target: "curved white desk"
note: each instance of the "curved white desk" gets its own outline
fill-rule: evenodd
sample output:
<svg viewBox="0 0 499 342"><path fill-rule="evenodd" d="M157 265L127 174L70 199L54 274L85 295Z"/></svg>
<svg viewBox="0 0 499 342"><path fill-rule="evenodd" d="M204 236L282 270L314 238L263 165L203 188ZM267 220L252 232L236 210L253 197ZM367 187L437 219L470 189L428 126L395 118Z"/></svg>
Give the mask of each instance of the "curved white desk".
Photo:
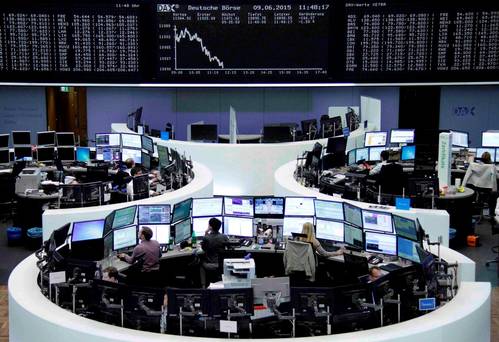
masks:
<svg viewBox="0 0 499 342"><path fill-rule="evenodd" d="M55 305L42 295L36 283L38 270L35 264L37 258L33 255L21 262L11 273L8 284L9 294L9 337L11 342L26 342L30 341L47 342L90 342L143 342L168 341L175 342L214 341L219 342L228 340L220 339L164 335L127 329L105 324L78 316ZM463 282L456 297L442 308L415 319L398 324L380 328L352 333L304 338L303 341L318 342L353 341L387 341L414 342L419 341L490 342L490 298L491 288L490 283ZM277 339L263 339L262 342L275 342Z"/></svg>
<svg viewBox="0 0 499 342"><path fill-rule="evenodd" d="M191 197L209 197L213 196L213 176L209 169L201 163L193 162L193 167L194 177L190 183L183 187L174 191L165 193L161 195L131 202L127 202L116 204L81 208L61 209L50 209L45 211L42 216L43 232L43 239L45 240L49 238L52 231L69 222L91 220L104 218L114 210L132 205L161 204L174 204Z"/></svg>
<svg viewBox="0 0 499 342"><path fill-rule="evenodd" d="M214 180L214 193L221 195L271 195L273 190L273 174L284 163L294 160L305 151L311 150L316 141L324 145L328 143L326 139L286 143L238 144L223 144L205 143L171 140L166 141L153 137L154 143L176 149L181 154L185 153L186 157L204 164L212 171ZM122 133L135 133L127 128L126 124L114 123L111 126L113 132Z"/></svg>

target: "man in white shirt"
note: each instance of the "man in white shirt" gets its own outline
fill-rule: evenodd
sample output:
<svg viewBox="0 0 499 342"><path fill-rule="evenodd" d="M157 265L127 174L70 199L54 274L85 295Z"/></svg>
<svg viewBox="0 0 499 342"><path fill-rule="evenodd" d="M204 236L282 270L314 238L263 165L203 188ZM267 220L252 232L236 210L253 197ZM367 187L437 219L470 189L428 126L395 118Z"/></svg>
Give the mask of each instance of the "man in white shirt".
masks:
<svg viewBox="0 0 499 342"><path fill-rule="evenodd" d="M369 175L376 175L380 173L381 169L384 165L387 165L389 157L389 152L386 150L385 150L380 153L381 161L381 162L375 165L375 167L370 170Z"/></svg>

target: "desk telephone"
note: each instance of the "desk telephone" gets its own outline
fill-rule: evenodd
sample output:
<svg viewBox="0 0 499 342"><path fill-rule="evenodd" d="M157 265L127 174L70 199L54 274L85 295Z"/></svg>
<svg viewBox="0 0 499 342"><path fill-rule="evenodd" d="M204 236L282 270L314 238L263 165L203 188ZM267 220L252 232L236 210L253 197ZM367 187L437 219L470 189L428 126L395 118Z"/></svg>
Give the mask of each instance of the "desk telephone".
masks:
<svg viewBox="0 0 499 342"><path fill-rule="evenodd" d="M368 263L371 264L376 265L384 261L383 260L381 257L374 255L373 255L368 258Z"/></svg>

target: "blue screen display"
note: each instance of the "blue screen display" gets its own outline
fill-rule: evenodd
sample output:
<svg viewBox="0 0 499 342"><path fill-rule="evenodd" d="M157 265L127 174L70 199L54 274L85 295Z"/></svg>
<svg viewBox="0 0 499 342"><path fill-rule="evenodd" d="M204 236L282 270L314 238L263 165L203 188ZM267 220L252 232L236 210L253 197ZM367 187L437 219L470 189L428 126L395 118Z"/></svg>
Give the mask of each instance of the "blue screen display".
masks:
<svg viewBox="0 0 499 342"><path fill-rule="evenodd" d="M89 162L90 160L90 148L84 147L77 147L76 152L76 160L80 162Z"/></svg>
<svg viewBox="0 0 499 342"><path fill-rule="evenodd" d="M416 146L414 145L410 146L403 146L402 148L401 155L401 159L402 161L409 160L414 160L415 158L415 152Z"/></svg>
<svg viewBox="0 0 499 342"><path fill-rule="evenodd" d="M166 131L161 131L160 136L161 140L169 140L170 138L170 133Z"/></svg>
<svg viewBox="0 0 499 342"><path fill-rule="evenodd" d="M420 259L419 254L417 250L418 243L398 236L397 240L398 248L398 256L405 259L418 263L420 263Z"/></svg>
<svg viewBox="0 0 499 342"><path fill-rule="evenodd" d="M104 227L105 220L95 220L91 221L75 222L73 225L72 236L71 241L74 242L89 240L102 238Z"/></svg>

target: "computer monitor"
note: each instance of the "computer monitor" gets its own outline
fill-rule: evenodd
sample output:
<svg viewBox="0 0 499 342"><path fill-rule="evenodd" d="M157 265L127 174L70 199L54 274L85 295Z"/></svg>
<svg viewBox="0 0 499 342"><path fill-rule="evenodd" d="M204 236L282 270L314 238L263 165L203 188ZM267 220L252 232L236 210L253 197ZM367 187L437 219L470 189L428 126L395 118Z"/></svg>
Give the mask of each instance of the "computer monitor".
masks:
<svg viewBox="0 0 499 342"><path fill-rule="evenodd" d="M452 134L451 138L452 146L462 147L467 148L468 146L469 139L468 137L468 133L466 132L451 130L451 134Z"/></svg>
<svg viewBox="0 0 499 342"><path fill-rule="evenodd" d="M414 145L410 145L408 146L402 146L401 151L401 158L400 156L401 161L404 161L415 160L416 152L416 146Z"/></svg>
<svg viewBox="0 0 499 342"><path fill-rule="evenodd" d="M232 236L243 237L250 238L254 236L253 229L253 219L246 217L240 217L224 216L224 234Z"/></svg>
<svg viewBox="0 0 499 342"><path fill-rule="evenodd" d="M45 131L43 132L37 132L37 145L40 146L54 146L55 144L55 131Z"/></svg>
<svg viewBox="0 0 499 342"><path fill-rule="evenodd" d="M263 126L262 142L267 143L271 143L288 142L292 141L291 130L289 126Z"/></svg>
<svg viewBox="0 0 499 342"><path fill-rule="evenodd" d="M223 289L214 289L209 292L210 303L209 308L209 317L217 319L217 318L222 319L227 318L229 314L241 313L246 314L249 316L253 315L254 311L253 304L253 292L251 288L225 288Z"/></svg>
<svg viewBox="0 0 499 342"><path fill-rule="evenodd" d="M73 132L58 132L56 133L57 139L57 145L60 146L75 146L75 136Z"/></svg>
<svg viewBox="0 0 499 342"><path fill-rule="evenodd" d="M418 241L418 235L417 228L415 220L396 215L392 215L393 223L395 231L398 236L406 238L414 241Z"/></svg>
<svg viewBox="0 0 499 342"><path fill-rule="evenodd" d="M190 238L191 236L191 221L189 217L188 219L181 221L177 222L174 226L175 245L176 244L178 244Z"/></svg>
<svg viewBox="0 0 499 342"><path fill-rule="evenodd" d="M213 290L201 289L187 289L167 288L168 306L168 315L178 315L182 310L182 313L187 313L191 315L203 313L204 314L209 314L211 304L210 297Z"/></svg>
<svg viewBox="0 0 499 342"><path fill-rule="evenodd" d="M126 147L136 149L141 149L142 147L142 142L141 135L135 134L121 134L121 137L122 147Z"/></svg>
<svg viewBox="0 0 499 342"><path fill-rule="evenodd" d="M303 229L303 225L308 222L313 224L313 217L286 217L285 215L283 222L283 236L288 236L288 237L292 235L292 233L301 233Z"/></svg>
<svg viewBox="0 0 499 342"><path fill-rule="evenodd" d="M360 228L347 223L344 223L344 242L349 245L358 248L362 249L364 246L364 238L362 229Z"/></svg>
<svg viewBox="0 0 499 342"><path fill-rule="evenodd" d="M314 202L315 198L311 197L286 197L285 204L285 216L315 216L315 209Z"/></svg>
<svg viewBox="0 0 499 342"><path fill-rule="evenodd" d="M135 219L137 206L129 206L131 207L127 207L115 210L114 213L112 224L112 229L115 229L126 226L131 225L135 222Z"/></svg>
<svg viewBox="0 0 499 342"><path fill-rule="evenodd" d="M222 228L221 226L219 232L223 232L223 220L222 216L211 216L209 217L193 217L192 220L192 230L196 237L200 237L204 236L207 229L208 228L209 220L214 217L222 222Z"/></svg>
<svg viewBox="0 0 499 342"><path fill-rule="evenodd" d="M32 151L31 146L22 147L16 146L15 145L14 150L15 159L18 160L22 159L27 160L25 159L31 160L32 158Z"/></svg>
<svg viewBox="0 0 499 342"><path fill-rule="evenodd" d="M170 159L168 149L166 146L163 146L158 144L157 147L158 154L159 164L161 167L164 167L170 164Z"/></svg>
<svg viewBox="0 0 499 342"><path fill-rule="evenodd" d="M489 153L491 157L491 161L494 162L497 160L496 155L496 149L494 148L486 148L482 147L476 149L476 156L477 158L481 158L483 154L483 153L487 152Z"/></svg>
<svg viewBox="0 0 499 342"><path fill-rule="evenodd" d="M332 137L328 139L326 150L326 153L336 153L344 156L346 148L347 140L345 137Z"/></svg>
<svg viewBox="0 0 499 342"><path fill-rule="evenodd" d="M348 165L355 165L357 163L356 152L358 150L354 149L348 152L347 161L348 159Z"/></svg>
<svg viewBox="0 0 499 342"><path fill-rule="evenodd" d="M31 132L29 131L12 131L12 137L13 145L30 145L31 143Z"/></svg>
<svg viewBox="0 0 499 342"><path fill-rule="evenodd" d="M377 253L389 255L397 255L397 239L396 235L392 234L381 233L377 232L365 231L365 251L373 253Z"/></svg>
<svg viewBox="0 0 499 342"><path fill-rule="evenodd" d="M369 230L380 232L384 232L391 233L393 232L392 219L391 213L374 211L362 209L362 214L363 228Z"/></svg>
<svg viewBox="0 0 499 342"><path fill-rule="evenodd" d="M298 317L306 317L310 319L315 319L317 314L330 314L333 310L333 287L291 287L291 301Z"/></svg>
<svg viewBox="0 0 499 342"><path fill-rule="evenodd" d="M133 200L137 200L147 198L149 197L149 190L150 192L149 183L149 175L147 174L141 174L143 175L138 175L134 176L132 180L133 192Z"/></svg>
<svg viewBox="0 0 499 342"><path fill-rule="evenodd" d="M369 161L373 162L380 161L381 161L381 152L382 152L387 148L383 147L370 147L369 150Z"/></svg>
<svg viewBox="0 0 499 342"><path fill-rule="evenodd" d="M151 170L151 156L147 153L142 152L141 157L141 164L145 169L150 170Z"/></svg>
<svg viewBox="0 0 499 342"><path fill-rule="evenodd" d="M181 221L189 217L190 217L192 199L190 198L175 204L173 210L172 224L173 223L177 223L175 222Z"/></svg>
<svg viewBox="0 0 499 342"><path fill-rule="evenodd" d="M146 150L150 153L154 153L154 144L152 138L151 138L147 136L143 135L141 136L142 144L142 148Z"/></svg>
<svg viewBox="0 0 499 342"><path fill-rule="evenodd" d="M365 147L386 146L387 140L387 132L385 131L373 131L371 132L366 132L365 135L364 145Z"/></svg>
<svg viewBox="0 0 499 342"><path fill-rule="evenodd" d="M392 129L391 131L390 138L390 142L391 144L410 143L414 143L415 131L414 129Z"/></svg>
<svg viewBox="0 0 499 342"><path fill-rule="evenodd" d="M113 230L113 251L119 250L135 246L137 245L138 235L137 225L132 225L122 228Z"/></svg>
<svg viewBox="0 0 499 342"><path fill-rule="evenodd" d="M397 256L404 259L409 260L416 263L421 263L420 256L418 249L420 246L418 242L398 236L397 239L397 252L398 250Z"/></svg>
<svg viewBox="0 0 499 342"><path fill-rule="evenodd" d="M316 199L314 200L315 212L315 216L318 218L336 220L344 220L343 202L339 202L323 200Z"/></svg>
<svg viewBox="0 0 499 342"><path fill-rule="evenodd" d="M217 125L213 124L194 124L192 125L191 126L191 140L194 141L198 141L217 142L218 138Z"/></svg>
<svg viewBox="0 0 499 342"><path fill-rule="evenodd" d="M3 149L1 150L0 151L0 164L9 164L10 162L10 153L8 149Z"/></svg>
<svg viewBox="0 0 499 342"><path fill-rule="evenodd" d="M142 160L142 152L140 149L122 148L122 153L121 157L122 161L126 161L128 159L133 159L135 163L140 164L141 164Z"/></svg>
<svg viewBox="0 0 499 342"><path fill-rule="evenodd" d="M282 218L284 215L285 206L284 208L285 201L285 197L254 197L254 218Z"/></svg>
<svg viewBox="0 0 499 342"><path fill-rule="evenodd" d="M290 302L291 298L290 277L269 277L267 278L255 278L251 279L251 286L253 290L254 304L267 304L266 299L278 298L279 300L275 305L280 305L281 303Z"/></svg>
<svg viewBox="0 0 499 342"><path fill-rule="evenodd" d="M105 220L101 219L102 220L95 220L75 222L73 223L73 227L71 235L71 242L77 242L81 241L99 239L103 237L104 226Z"/></svg>
<svg viewBox="0 0 499 342"><path fill-rule="evenodd" d="M330 220L316 219L316 238L329 241L340 242L344 242L344 223L341 221L334 221Z"/></svg>
<svg viewBox="0 0 499 342"><path fill-rule="evenodd" d="M102 146L119 146L121 145L121 141L120 134L118 133L96 133L95 138L95 143L97 147Z"/></svg>
<svg viewBox="0 0 499 342"><path fill-rule="evenodd" d="M224 214L227 215L242 216L246 216L253 217L254 213L253 198L245 197L229 197L225 196L224 199Z"/></svg>
<svg viewBox="0 0 499 342"><path fill-rule="evenodd" d="M52 147L46 146L48 147L37 147L37 160L40 162L51 162L54 160L55 148L56 147L50 146Z"/></svg>
<svg viewBox="0 0 499 342"><path fill-rule="evenodd" d="M362 222L363 222L362 217L362 212L361 208L352 205L348 203L344 202L343 204L344 212L344 220L348 223L355 225L362 228L363 227Z"/></svg>
<svg viewBox="0 0 499 342"><path fill-rule="evenodd" d="M144 227L149 227L152 231L153 235L151 239L156 241L160 244L165 245L170 243L170 225L168 224L160 224L156 225L146 224L142 224L144 225L139 225L139 231Z"/></svg>
<svg viewBox="0 0 499 342"><path fill-rule="evenodd" d="M71 228L71 223L68 223L63 226L54 230L51 234L50 238L48 238L54 242L54 247L57 248L61 246L66 242L69 232L70 226Z"/></svg>
<svg viewBox="0 0 499 342"><path fill-rule="evenodd" d="M0 134L0 149L3 148L8 148L9 146L9 134Z"/></svg>
<svg viewBox="0 0 499 342"><path fill-rule="evenodd" d="M222 216L223 204L223 197L213 197L211 198L194 198L192 201L192 216L195 217L218 216Z"/></svg>
<svg viewBox="0 0 499 342"><path fill-rule="evenodd" d="M369 159L369 149L367 148L358 148L360 149L356 149L356 162L364 161L368 161Z"/></svg>
<svg viewBox="0 0 499 342"><path fill-rule="evenodd" d="M171 212L169 204L159 204L155 205L138 205L138 224L170 224L170 216Z"/></svg>
<svg viewBox="0 0 499 342"><path fill-rule="evenodd" d="M485 132L482 132L482 146L485 147L499 147L499 131L489 131Z"/></svg>
<svg viewBox="0 0 499 342"><path fill-rule="evenodd" d="M107 161L105 162L117 161L121 161L121 151L120 147L97 147L96 150L96 160Z"/></svg>
<svg viewBox="0 0 499 342"><path fill-rule="evenodd" d="M82 162L86 163L90 161L90 148L88 147L76 147L76 159L78 162Z"/></svg>
<svg viewBox="0 0 499 342"><path fill-rule="evenodd" d="M70 146L72 147L57 147L57 151L58 159L62 161L75 161L75 150L74 146Z"/></svg>

